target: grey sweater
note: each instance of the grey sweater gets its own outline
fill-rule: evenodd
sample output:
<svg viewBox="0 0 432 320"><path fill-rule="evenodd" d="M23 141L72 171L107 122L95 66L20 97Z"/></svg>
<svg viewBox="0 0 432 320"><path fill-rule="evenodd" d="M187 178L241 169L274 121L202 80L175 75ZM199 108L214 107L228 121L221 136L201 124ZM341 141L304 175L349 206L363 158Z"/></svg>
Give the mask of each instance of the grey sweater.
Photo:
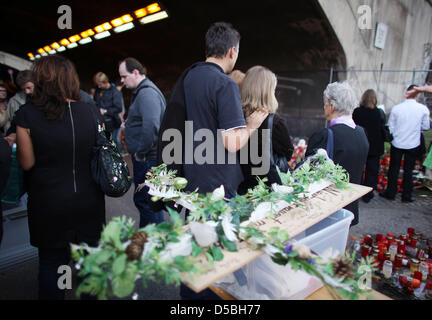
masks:
<svg viewBox="0 0 432 320"><path fill-rule="evenodd" d="M132 93L132 103L130 106L127 119L125 123L125 142L129 153L132 155L136 154L139 159L153 160L157 160L157 144L159 128L166 108L166 101L162 93L150 79L145 78Z"/></svg>

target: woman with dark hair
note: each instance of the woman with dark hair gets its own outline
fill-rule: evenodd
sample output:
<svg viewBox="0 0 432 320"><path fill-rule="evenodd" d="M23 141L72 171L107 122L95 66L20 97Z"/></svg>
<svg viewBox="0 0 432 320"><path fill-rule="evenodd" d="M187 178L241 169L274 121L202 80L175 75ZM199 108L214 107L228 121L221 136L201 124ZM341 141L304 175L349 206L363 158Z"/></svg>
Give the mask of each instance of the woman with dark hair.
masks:
<svg viewBox="0 0 432 320"><path fill-rule="evenodd" d="M386 120L385 112L378 108L377 107L377 96L375 90L370 89L365 91L361 99L359 107L354 110L353 115L353 119L356 124L364 128L369 142L369 150L367 158L364 176L362 180L362 185L368 186L376 190L378 180L379 166L380 159L384 152L384 128ZM367 203L375 196L372 190L371 192L363 196L362 200Z"/></svg>
<svg viewBox="0 0 432 320"><path fill-rule="evenodd" d="M64 299L64 291L58 288L58 268L62 265L68 265L70 260L70 243L79 243L83 242L93 245L97 245L105 218L105 210L104 195L92 179L90 166L92 155L92 149L96 142L97 127L91 108L97 109L94 105L79 102L79 91L80 85L78 77L72 62L56 54L36 60L33 68L35 81L34 93L31 102L24 105L16 113L17 135L17 158L25 173L26 186L28 194L28 206L30 238L31 244L39 249L39 299Z"/></svg>

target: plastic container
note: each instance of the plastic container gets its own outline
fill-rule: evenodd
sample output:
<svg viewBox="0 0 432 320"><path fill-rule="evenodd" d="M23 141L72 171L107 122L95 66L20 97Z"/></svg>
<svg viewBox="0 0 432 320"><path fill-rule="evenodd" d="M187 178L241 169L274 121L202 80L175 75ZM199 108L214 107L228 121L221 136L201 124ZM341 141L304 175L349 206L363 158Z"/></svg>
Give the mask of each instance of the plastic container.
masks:
<svg viewBox="0 0 432 320"><path fill-rule="evenodd" d="M305 245L318 254L321 255L329 248L333 248L343 254L346 248L351 221L354 219L354 214L347 210L343 209L336 212L330 216L306 230L302 233L292 238L292 240Z"/></svg>
<svg viewBox="0 0 432 320"><path fill-rule="evenodd" d="M238 299L243 300L300 300L304 299L323 286L322 283L316 278L302 271L293 271L289 265L285 266L281 266L274 263L268 255L264 255L253 261L239 270L216 283L214 285L223 289ZM346 247L350 224L354 217L352 213L346 210L342 209L292 239L293 242L305 244L317 253L321 255L330 247L343 253Z"/></svg>

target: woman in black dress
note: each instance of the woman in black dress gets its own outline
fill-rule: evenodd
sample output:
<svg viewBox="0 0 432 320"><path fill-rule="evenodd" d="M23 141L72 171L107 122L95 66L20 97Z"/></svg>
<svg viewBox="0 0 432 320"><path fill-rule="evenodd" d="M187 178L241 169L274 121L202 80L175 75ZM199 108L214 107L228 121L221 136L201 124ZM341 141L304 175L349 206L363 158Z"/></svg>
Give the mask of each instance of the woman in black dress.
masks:
<svg viewBox="0 0 432 320"><path fill-rule="evenodd" d="M363 95L360 102L360 106L354 110L353 117L354 122L365 129L369 143L369 150L367 158L364 178L362 180L362 185L368 186L376 190L378 180L379 166L380 159L384 152L384 129L386 116L384 112L377 107L377 97L375 91L369 88ZM373 190L362 198L364 202L368 203L374 196Z"/></svg>
<svg viewBox="0 0 432 320"><path fill-rule="evenodd" d="M96 108L92 105L79 102L79 80L73 64L68 60L59 56L47 56L37 60L34 65L35 87L32 102L22 106L16 115L17 133L17 157L24 170L28 195L28 207L30 238L31 244L39 249L39 299L64 299L64 290L58 289L57 282L61 274L57 273L59 266L68 264L70 260L70 243L78 243L85 242L91 245L96 245L105 221L105 210L104 195L93 180L91 176L90 164L92 155L92 149L96 141L96 125L90 108Z"/></svg>
<svg viewBox="0 0 432 320"><path fill-rule="evenodd" d="M333 133L334 141L334 150L333 161L343 167L349 174L351 183L360 184L362 179L363 172L369 148L369 144L365 133L363 129L355 124L352 118L352 112L359 105L354 90L347 82L329 84L324 93L324 113L330 129ZM309 140L305 156L308 157L315 154L318 149L326 149L328 142L328 130L325 129L313 134ZM354 213L354 219L351 224L351 227L359 223L359 209L357 200L344 208Z"/></svg>

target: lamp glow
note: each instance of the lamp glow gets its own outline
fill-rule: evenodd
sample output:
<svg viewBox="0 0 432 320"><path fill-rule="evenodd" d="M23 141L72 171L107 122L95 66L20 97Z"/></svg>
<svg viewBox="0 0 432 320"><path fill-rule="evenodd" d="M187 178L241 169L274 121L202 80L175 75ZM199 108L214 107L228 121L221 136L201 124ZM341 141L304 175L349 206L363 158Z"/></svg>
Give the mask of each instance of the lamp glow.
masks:
<svg viewBox="0 0 432 320"><path fill-rule="evenodd" d="M50 46L44 46L43 48L45 52L48 52L52 50Z"/></svg>
<svg viewBox="0 0 432 320"><path fill-rule="evenodd" d="M158 13L142 18L140 21L141 24L145 24L149 23L163 19L168 18L168 13L167 15L166 11L163 11Z"/></svg>
<svg viewBox="0 0 432 320"><path fill-rule="evenodd" d="M58 52L62 52L66 50L67 49L63 46L59 47L57 50Z"/></svg>
<svg viewBox="0 0 432 320"><path fill-rule="evenodd" d="M82 38L86 38L94 35L95 34L93 30L92 29L88 29L88 30L81 32L80 34Z"/></svg>
<svg viewBox="0 0 432 320"><path fill-rule="evenodd" d="M78 35L74 35L74 36L69 37L69 41L72 43L74 43L81 39L82 38Z"/></svg>
<svg viewBox="0 0 432 320"><path fill-rule="evenodd" d="M51 48L56 49L57 49L61 46L56 42L55 42L51 44Z"/></svg>
<svg viewBox="0 0 432 320"><path fill-rule="evenodd" d="M110 36L112 34L108 31L104 31L104 32L99 33L94 36L94 38L99 40L100 39L105 38Z"/></svg>
<svg viewBox="0 0 432 320"><path fill-rule="evenodd" d="M69 49L71 49L77 47L78 45L75 41L74 43L70 43L67 47Z"/></svg>
<svg viewBox="0 0 432 320"><path fill-rule="evenodd" d="M37 51L41 54L45 53L45 50L41 48L40 47Z"/></svg>
<svg viewBox="0 0 432 320"><path fill-rule="evenodd" d="M78 43L82 45L85 44L92 42L92 39L90 37L86 37L88 38L81 39Z"/></svg>
<svg viewBox="0 0 432 320"><path fill-rule="evenodd" d="M151 14L161 11L161 9L158 3L154 3L152 4L147 6L146 9L149 14Z"/></svg>
<svg viewBox="0 0 432 320"><path fill-rule="evenodd" d="M126 24L125 24L115 28L114 31L114 32L118 33L129 30L133 28L134 28L134 24L131 22Z"/></svg>
<svg viewBox="0 0 432 320"><path fill-rule="evenodd" d="M63 39L59 42L64 46L66 46L70 44L70 41L66 39Z"/></svg>
<svg viewBox="0 0 432 320"><path fill-rule="evenodd" d="M134 13L136 17L137 18L141 18L147 15L147 10L145 8L141 8L141 9L136 10Z"/></svg>

